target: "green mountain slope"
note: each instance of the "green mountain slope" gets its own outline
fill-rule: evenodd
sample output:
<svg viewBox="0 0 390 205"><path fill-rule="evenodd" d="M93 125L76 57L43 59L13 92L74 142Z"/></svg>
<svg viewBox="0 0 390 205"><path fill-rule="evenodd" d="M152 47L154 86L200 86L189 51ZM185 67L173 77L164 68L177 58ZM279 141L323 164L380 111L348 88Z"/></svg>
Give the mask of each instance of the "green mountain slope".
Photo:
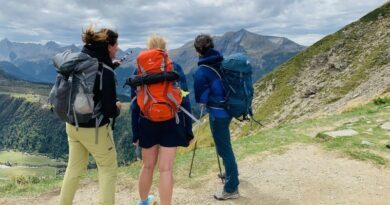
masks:
<svg viewBox="0 0 390 205"><path fill-rule="evenodd" d="M264 120L268 124L274 125L282 122L341 111L357 104L363 104L379 95L389 91L390 83L390 2L363 17L359 20L324 38L305 50L263 78L255 84L255 95L254 106L256 118Z"/></svg>

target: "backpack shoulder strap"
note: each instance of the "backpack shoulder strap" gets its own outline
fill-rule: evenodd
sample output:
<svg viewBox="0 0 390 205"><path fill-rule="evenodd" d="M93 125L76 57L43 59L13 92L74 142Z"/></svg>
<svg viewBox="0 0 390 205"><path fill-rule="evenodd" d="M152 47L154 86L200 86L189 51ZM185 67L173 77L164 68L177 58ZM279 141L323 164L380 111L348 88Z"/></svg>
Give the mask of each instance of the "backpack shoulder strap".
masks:
<svg viewBox="0 0 390 205"><path fill-rule="evenodd" d="M103 68L104 68L111 71L111 72L115 73L113 69L105 64L101 62L99 62L99 67L101 63L102 67Z"/></svg>
<svg viewBox="0 0 390 205"><path fill-rule="evenodd" d="M221 80L222 80L222 77L218 71L214 68L210 66L203 64L199 66L201 66L206 67L210 69L216 73Z"/></svg>
<svg viewBox="0 0 390 205"><path fill-rule="evenodd" d="M99 87L100 85L99 89L102 90L102 86L104 85L102 85L104 69L111 71L114 75L115 81L117 84L116 79L116 74L114 70L113 69L102 62L99 62L98 67L98 72L100 80L100 84Z"/></svg>
<svg viewBox="0 0 390 205"><path fill-rule="evenodd" d="M104 64L101 62L99 62L98 64L98 68L99 84L99 91L102 91L103 87L103 68Z"/></svg>

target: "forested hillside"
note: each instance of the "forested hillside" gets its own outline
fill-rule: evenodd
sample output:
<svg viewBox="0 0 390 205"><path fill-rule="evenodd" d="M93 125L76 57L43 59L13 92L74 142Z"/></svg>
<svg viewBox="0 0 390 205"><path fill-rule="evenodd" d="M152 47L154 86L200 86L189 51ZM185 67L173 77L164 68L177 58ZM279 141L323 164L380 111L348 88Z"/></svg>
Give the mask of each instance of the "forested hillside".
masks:
<svg viewBox="0 0 390 205"><path fill-rule="evenodd" d="M43 109L41 104L29 102L21 98L14 98L7 95L0 95L0 148L5 149L14 149L22 151L44 153L54 157L60 157L67 153L67 141L63 124L51 113L49 109Z"/></svg>
<svg viewBox="0 0 390 205"><path fill-rule="evenodd" d="M0 150L12 149L32 153L39 153L56 158L62 157L66 158L68 151L67 139L65 131L65 123L61 121L51 112L47 103L47 97L50 91L51 86L48 84L39 84L17 79L6 74L0 71ZM131 142L132 136L131 132L129 111L126 105L126 109L122 111L121 115L116 121L114 133L114 138L117 145L118 155L118 161L123 164L131 161L135 158L134 148Z"/></svg>

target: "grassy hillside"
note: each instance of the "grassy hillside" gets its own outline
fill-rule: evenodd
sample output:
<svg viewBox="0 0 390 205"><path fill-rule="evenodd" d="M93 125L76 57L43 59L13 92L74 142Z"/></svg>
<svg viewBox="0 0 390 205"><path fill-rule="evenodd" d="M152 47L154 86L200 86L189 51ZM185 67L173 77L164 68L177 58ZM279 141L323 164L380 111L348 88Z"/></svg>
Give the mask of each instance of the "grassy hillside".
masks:
<svg viewBox="0 0 390 205"><path fill-rule="evenodd" d="M345 109L350 101L357 100L361 104L366 102L388 91L390 84L389 80L390 74L390 51L388 47L390 43L390 34L387 29L390 24L390 3L387 3L380 8L368 14L361 19L322 39L299 54L263 78L255 84L255 98L254 105L256 118L261 119L271 126L296 119L319 115L323 113L332 113ZM246 134L250 130L246 124Z"/></svg>

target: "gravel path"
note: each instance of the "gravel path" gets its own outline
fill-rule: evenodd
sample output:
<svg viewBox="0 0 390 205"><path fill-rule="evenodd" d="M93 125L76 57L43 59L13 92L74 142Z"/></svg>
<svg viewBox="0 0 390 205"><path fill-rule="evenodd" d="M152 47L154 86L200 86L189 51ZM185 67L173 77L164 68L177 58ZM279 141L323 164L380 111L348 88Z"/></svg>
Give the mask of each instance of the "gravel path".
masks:
<svg viewBox="0 0 390 205"><path fill-rule="evenodd" d="M188 189L177 186L174 190L173 204L203 204L214 204L271 205L275 204L286 205L294 204L298 205L305 204L349 204L353 205L364 204L386 205L390 204L390 169L380 168L369 163L348 159L336 153L326 151L314 145L296 145L282 155L266 154L248 158L239 162L240 182L240 188L241 198L229 201L217 201L213 199L212 193L223 186L215 175L205 176L205 184L198 188ZM57 204L59 191L55 191L33 198L0 199L0 204L6 205L10 204L47 205ZM86 182L79 188L74 201L74 205L82 205L97 204L97 182ZM136 187L135 183L126 187L133 187L131 191L129 188L118 189L116 197L117 204L123 205L134 204L129 202L137 198ZM152 192L157 193L156 188Z"/></svg>

